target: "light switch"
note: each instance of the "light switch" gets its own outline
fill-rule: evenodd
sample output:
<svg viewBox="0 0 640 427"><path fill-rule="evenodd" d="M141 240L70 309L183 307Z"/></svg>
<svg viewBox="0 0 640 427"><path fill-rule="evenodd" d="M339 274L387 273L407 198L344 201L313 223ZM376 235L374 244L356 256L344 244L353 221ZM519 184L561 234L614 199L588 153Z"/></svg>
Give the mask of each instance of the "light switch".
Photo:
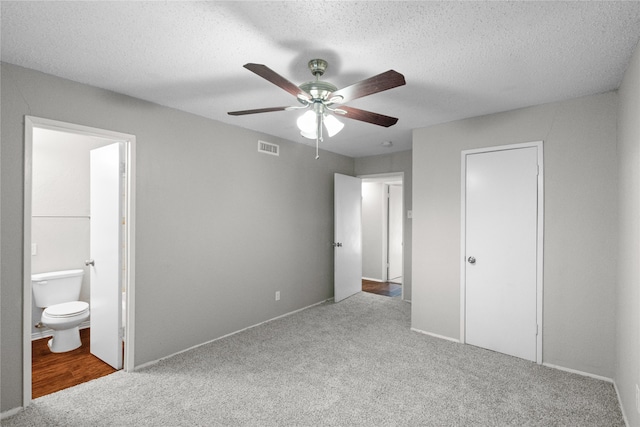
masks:
<svg viewBox="0 0 640 427"><path fill-rule="evenodd" d="M407 213L407 218L410 219L412 218L412 210L408 210Z"/></svg>
<svg viewBox="0 0 640 427"><path fill-rule="evenodd" d="M31 246L31 255L33 256L37 255L37 245L36 243L32 243Z"/></svg>

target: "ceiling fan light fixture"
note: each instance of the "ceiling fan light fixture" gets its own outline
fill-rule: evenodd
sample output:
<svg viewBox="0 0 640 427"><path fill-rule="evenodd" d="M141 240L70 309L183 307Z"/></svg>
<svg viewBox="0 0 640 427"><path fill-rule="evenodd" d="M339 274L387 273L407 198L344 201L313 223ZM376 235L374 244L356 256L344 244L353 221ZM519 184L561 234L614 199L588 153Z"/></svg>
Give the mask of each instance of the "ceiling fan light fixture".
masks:
<svg viewBox="0 0 640 427"><path fill-rule="evenodd" d="M300 134L305 138L314 140L317 139L317 133L316 131L310 132L301 131Z"/></svg>
<svg viewBox="0 0 640 427"><path fill-rule="evenodd" d="M307 111L297 119L297 125L302 135L306 138L314 139L316 138L315 134L317 133L317 115L315 111L311 111Z"/></svg>
<svg viewBox="0 0 640 427"><path fill-rule="evenodd" d="M335 116L331 115L325 115L323 121L329 137L332 137L338 133L344 128L344 124L338 120Z"/></svg>

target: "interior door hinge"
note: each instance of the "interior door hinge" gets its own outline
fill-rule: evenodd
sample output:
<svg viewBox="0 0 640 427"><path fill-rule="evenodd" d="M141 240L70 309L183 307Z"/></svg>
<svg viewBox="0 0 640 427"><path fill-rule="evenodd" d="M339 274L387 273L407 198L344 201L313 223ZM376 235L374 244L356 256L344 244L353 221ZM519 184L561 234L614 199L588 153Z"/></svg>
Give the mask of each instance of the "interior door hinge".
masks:
<svg viewBox="0 0 640 427"><path fill-rule="evenodd" d="M538 336L539 332L539 326L537 323L536 328L536 336Z"/></svg>

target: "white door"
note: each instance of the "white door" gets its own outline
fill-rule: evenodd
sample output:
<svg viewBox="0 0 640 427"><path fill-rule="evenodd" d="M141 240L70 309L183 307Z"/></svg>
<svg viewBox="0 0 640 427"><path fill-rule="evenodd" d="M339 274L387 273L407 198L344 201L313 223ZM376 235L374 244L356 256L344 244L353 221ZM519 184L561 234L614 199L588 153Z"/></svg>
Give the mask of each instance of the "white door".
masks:
<svg viewBox="0 0 640 427"><path fill-rule="evenodd" d="M334 301L338 302L362 290L362 251L361 208L362 202L361 179L336 173L334 179L334 287Z"/></svg>
<svg viewBox="0 0 640 427"><path fill-rule="evenodd" d="M536 362L537 348L537 236L538 170L537 163L538 155L536 146L466 155L466 224L465 261L466 293L465 338L467 343Z"/></svg>
<svg viewBox="0 0 640 427"><path fill-rule="evenodd" d="M122 328L122 274L121 255L123 240L122 214L123 194L123 182L121 168L123 161L123 144L115 143L91 151L90 156L90 251L93 264L90 268L90 320L91 326L90 347L91 353L116 369L122 369Z"/></svg>
<svg viewBox="0 0 640 427"><path fill-rule="evenodd" d="M403 273L402 271L403 250L402 203L402 186L396 185L389 185L388 232L388 281L401 282Z"/></svg>

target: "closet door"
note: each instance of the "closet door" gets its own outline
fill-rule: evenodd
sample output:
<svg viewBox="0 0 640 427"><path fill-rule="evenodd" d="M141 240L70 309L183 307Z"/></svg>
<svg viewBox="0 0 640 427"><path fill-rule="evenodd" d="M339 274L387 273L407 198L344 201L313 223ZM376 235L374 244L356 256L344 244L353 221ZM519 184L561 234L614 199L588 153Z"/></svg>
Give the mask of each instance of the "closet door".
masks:
<svg viewBox="0 0 640 427"><path fill-rule="evenodd" d="M537 271L538 156L536 147L521 148L470 154L466 155L465 210L465 290L465 331L467 343L536 362L537 352Z"/></svg>

